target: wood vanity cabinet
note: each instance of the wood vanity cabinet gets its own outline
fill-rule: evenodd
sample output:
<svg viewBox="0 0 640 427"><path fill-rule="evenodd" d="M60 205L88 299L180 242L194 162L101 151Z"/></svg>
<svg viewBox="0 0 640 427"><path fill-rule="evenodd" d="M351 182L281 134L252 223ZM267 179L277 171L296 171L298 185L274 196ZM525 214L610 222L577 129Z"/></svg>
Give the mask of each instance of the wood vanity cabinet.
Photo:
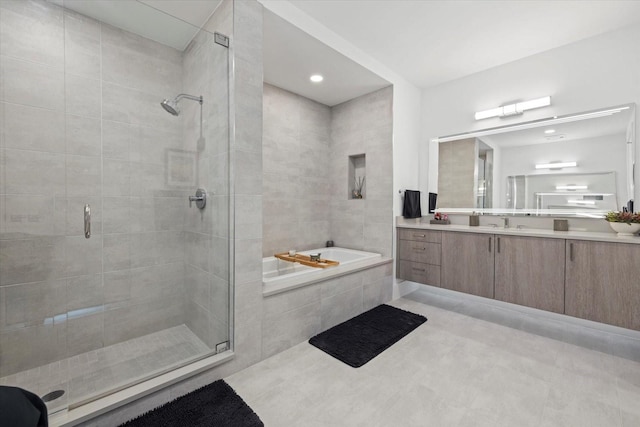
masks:
<svg viewBox="0 0 640 427"><path fill-rule="evenodd" d="M632 244L571 240L566 240L565 314L581 318L609 324L631 329L640 330L640 245Z"/></svg>
<svg viewBox="0 0 640 427"><path fill-rule="evenodd" d="M398 255L397 276L402 279L435 286L440 286L441 235L441 231L431 231L416 229L398 228Z"/></svg>
<svg viewBox="0 0 640 427"><path fill-rule="evenodd" d="M452 290L489 298L494 298L494 261L495 239L494 235L456 232L442 232L441 287Z"/></svg>
<svg viewBox="0 0 640 427"><path fill-rule="evenodd" d="M558 313L564 313L565 239L496 235L495 268L495 299L507 302Z"/></svg>
<svg viewBox="0 0 640 427"><path fill-rule="evenodd" d="M438 231L398 228L398 278L548 311L640 331L640 244L481 233L472 232Z"/></svg>

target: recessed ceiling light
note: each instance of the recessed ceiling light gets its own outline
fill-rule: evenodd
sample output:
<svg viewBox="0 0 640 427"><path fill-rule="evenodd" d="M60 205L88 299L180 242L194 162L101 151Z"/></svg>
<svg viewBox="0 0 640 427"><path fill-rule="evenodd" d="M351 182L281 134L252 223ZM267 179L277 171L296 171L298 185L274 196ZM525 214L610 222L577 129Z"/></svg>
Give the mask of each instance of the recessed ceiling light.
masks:
<svg viewBox="0 0 640 427"><path fill-rule="evenodd" d="M543 132L546 134L552 134L556 132L555 129L548 129Z"/></svg>
<svg viewBox="0 0 640 427"><path fill-rule="evenodd" d="M315 74L310 76L310 80L315 83L318 83L323 81L323 76L318 74Z"/></svg>

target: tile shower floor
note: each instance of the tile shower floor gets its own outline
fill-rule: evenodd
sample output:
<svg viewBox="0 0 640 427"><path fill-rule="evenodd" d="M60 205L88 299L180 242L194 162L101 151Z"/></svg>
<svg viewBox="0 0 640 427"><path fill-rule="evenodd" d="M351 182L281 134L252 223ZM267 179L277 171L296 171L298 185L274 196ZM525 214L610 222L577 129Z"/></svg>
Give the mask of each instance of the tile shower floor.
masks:
<svg viewBox="0 0 640 427"><path fill-rule="evenodd" d="M263 420L266 426L443 426L563 426L640 426L640 340L618 337L556 322L536 321L538 331L523 332L529 316L493 308L483 309L472 303L466 307L454 302L429 298L417 292L389 304L428 316L428 321L403 339L361 368L351 368L305 342L237 373L225 379Z"/></svg>
<svg viewBox="0 0 640 427"><path fill-rule="evenodd" d="M147 377L155 372L164 370L169 367L195 358L211 351L186 325L178 326L78 355L36 368L0 378L0 384L21 387L41 396L56 390L65 390L64 396L47 403L50 414L64 408L68 405L88 398L130 382L134 379Z"/></svg>

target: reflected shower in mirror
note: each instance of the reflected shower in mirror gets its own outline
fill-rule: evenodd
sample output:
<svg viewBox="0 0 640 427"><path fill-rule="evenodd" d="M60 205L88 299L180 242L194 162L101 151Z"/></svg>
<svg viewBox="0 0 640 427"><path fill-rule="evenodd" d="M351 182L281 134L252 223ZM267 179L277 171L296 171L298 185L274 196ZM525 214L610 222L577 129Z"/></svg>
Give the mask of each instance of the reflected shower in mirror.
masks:
<svg viewBox="0 0 640 427"><path fill-rule="evenodd" d="M481 212L485 214L510 214L601 217L609 210L622 210L634 196L633 174L635 150L634 144L635 104L619 106L467 133L436 138L431 144L438 144L437 159L430 159L430 166L438 169L438 211L452 213Z"/></svg>

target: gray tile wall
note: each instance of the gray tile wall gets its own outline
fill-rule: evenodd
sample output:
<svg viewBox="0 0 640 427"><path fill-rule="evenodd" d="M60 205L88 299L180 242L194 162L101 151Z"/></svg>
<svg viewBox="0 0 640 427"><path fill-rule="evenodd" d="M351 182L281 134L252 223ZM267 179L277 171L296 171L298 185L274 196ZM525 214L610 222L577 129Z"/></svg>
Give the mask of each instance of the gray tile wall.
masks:
<svg viewBox="0 0 640 427"><path fill-rule="evenodd" d="M477 174L476 166L478 151L477 143L475 138L471 138L461 140L444 142L438 145L439 149L438 166L439 171L438 176L438 186L439 192L437 202L437 207L461 208L471 206L476 206L476 196Z"/></svg>
<svg viewBox="0 0 640 427"><path fill-rule="evenodd" d="M184 276L186 195L190 190L167 184L167 151L184 149L182 123L162 110L158 101L182 92L183 53L42 1L1 1L0 12L0 377L5 375L185 322ZM83 237L83 205L90 203L93 217L91 240Z"/></svg>
<svg viewBox="0 0 640 427"><path fill-rule="evenodd" d="M264 84L263 158L264 174L263 257L293 249L301 250L323 247L326 241L331 239L339 246L376 252L390 257L392 253L392 167L392 86L330 108L272 85ZM348 172L349 155L366 154L366 199L358 200L348 199L349 187Z"/></svg>
<svg viewBox="0 0 640 427"><path fill-rule="evenodd" d="M302 250L324 247L325 243L329 239L330 225L330 210L329 203L331 195L329 186L330 170L330 145L331 111L329 107L271 85L265 83L263 109L264 113L263 130L263 192L264 204L263 227L263 256L267 257L279 252L285 252L291 249Z"/></svg>
<svg viewBox="0 0 640 427"><path fill-rule="evenodd" d="M380 253L388 257L392 257L392 228L393 206L392 136L393 128L392 111L393 87L388 87L335 106L331 110L331 133L330 168L331 209L330 235L336 246L351 248ZM348 171L349 156L365 154L366 169L365 191L366 199L348 199L349 188Z"/></svg>

